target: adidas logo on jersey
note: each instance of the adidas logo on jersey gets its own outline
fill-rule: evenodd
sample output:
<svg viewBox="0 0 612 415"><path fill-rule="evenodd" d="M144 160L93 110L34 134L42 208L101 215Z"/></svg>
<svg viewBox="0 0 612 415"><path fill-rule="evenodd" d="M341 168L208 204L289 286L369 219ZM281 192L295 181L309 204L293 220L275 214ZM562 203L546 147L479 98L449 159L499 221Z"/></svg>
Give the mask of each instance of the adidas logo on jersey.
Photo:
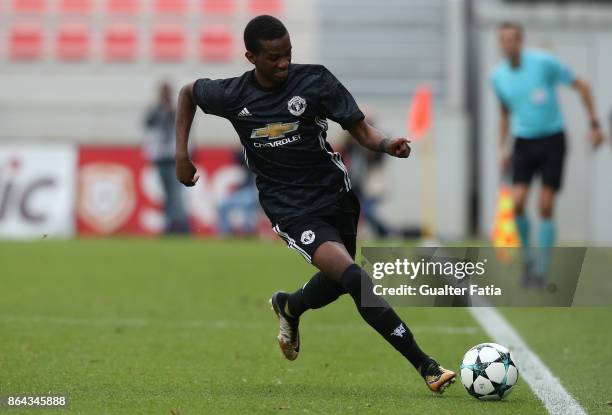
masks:
<svg viewBox="0 0 612 415"><path fill-rule="evenodd" d="M252 116L252 115L246 107L245 107L238 113L238 117L245 117Z"/></svg>

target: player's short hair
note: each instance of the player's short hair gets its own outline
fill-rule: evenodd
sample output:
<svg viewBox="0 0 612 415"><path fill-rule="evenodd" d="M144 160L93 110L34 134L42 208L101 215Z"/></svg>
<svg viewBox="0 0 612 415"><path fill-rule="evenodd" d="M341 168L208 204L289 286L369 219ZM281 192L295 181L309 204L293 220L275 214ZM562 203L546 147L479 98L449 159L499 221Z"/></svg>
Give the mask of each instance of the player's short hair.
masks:
<svg viewBox="0 0 612 415"><path fill-rule="evenodd" d="M517 31L521 36L524 34L524 29L523 25L517 22L513 21L503 21L499 26L499 30L508 29L513 29Z"/></svg>
<svg viewBox="0 0 612 415"><path fill-rule="evenodd" d="M271 40L280 38L286 35L288 32L283 23L278 19L269 15L260 15L249 21L244 30L244 42L247 50L255 54L259 53L261 49L261 45L259 40Z"/></svg>

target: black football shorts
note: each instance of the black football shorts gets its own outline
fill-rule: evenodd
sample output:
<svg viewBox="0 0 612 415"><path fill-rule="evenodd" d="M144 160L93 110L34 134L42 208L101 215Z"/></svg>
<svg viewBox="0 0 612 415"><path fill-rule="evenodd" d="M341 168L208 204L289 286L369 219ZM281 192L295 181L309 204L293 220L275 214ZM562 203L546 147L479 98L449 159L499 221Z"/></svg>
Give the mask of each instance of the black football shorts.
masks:
<svg viewBox="0 0 612 415"><path fill-rule="evenodd" d="M542 184L556 190L560 190L562 185L563 171L566 149L566 139L565 134L563 131L553 135L540 138L536 138L528 139L517 137L515 141L512 159L513 179L513 183L518 183L529 184L535 175L540 175L542 180Z"/></svg>
<svg viewBox="0 0 612 415"><path fill-rule="evenodd" d="M274 231L286 242L288 247L298 252L310 263L318 247L325 242L332 241L343 243L350 255L354 258L356 251L356 239L360 210L359 202L353 191L343 192L337 202L322 211L280 221L273 226Z"/></svg>

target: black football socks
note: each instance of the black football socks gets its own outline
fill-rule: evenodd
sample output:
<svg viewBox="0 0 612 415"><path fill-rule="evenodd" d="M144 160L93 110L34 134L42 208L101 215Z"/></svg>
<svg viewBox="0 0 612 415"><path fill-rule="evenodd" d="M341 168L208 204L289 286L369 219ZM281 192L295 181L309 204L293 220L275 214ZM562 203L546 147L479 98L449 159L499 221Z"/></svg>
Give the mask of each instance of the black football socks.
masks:
<svg viewBox="0 0 612 415"><path fill-rule="evenodd" d="M347 292L341 285L327 277L322 272L318 272L301 288L289 295L286 311L293 317L298 318L308 309L317 309L325 306L333 302Z"/></svg>
<svg viewBox="0 0 612 415"><path fill-rule="evenodd" d="M422 351L417 344L411 331L384 299L374 294L372 281L368 276L358 265L352 264L342 275L342 285L353 299L362 318L398 351L411 362L415 369L422 370L432 359Z"/></svg>
<svg viewBox="0 0 612 415"><path fill-rule="evenodd" d="M410 361L415 368L422 371L433 360L421 350L415 340L411 331L384 299L374 294L372 281L365 272L358 265L353 264L344 271L340 285L320 272L314 275L303 287L288 295L282 306L285 314L289 317L298 318L307 310L320 308L334 301L340 296L348 292L353 299L362 318L406 358Z"/></svg>

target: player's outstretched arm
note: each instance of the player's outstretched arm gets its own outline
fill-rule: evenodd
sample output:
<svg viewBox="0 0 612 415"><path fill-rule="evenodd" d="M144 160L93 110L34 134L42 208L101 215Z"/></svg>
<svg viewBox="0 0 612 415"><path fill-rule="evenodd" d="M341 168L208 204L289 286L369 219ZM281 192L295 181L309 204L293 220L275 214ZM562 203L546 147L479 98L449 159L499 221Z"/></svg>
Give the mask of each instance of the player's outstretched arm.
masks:
<svg viewBox="0 0 612 415"><path fill-rule="evenodd" d="M197 171L189 156L188 145L189 135L191 127L196 110L196 106L193 94L193 82L182 87L179 93L176 118L176 175L178 180L184 185L189 187L194 186L199 178Z"/></svg>
<svg viewBox="0 0 612 415"><path fill-rule="evenodd" d="M600 146L604 139L603 134L597 116L594 103L592 96L591 89L588 83L580 79L576 79L573 84L574 88L577 90L588 113L590 124L590 129L588 137L595 149Z"/></svg>
<svg viewBox="0 0 612 415"><path fill-rule="evenodd" d="M405 138L394 138L396 139L387 138L382 132L371 125L364 119L359 120L348 131L362 146L371 150L386 153L395 157L402 158L406 158L411 154L411 149L409 145L410 141Z"/></svg>

